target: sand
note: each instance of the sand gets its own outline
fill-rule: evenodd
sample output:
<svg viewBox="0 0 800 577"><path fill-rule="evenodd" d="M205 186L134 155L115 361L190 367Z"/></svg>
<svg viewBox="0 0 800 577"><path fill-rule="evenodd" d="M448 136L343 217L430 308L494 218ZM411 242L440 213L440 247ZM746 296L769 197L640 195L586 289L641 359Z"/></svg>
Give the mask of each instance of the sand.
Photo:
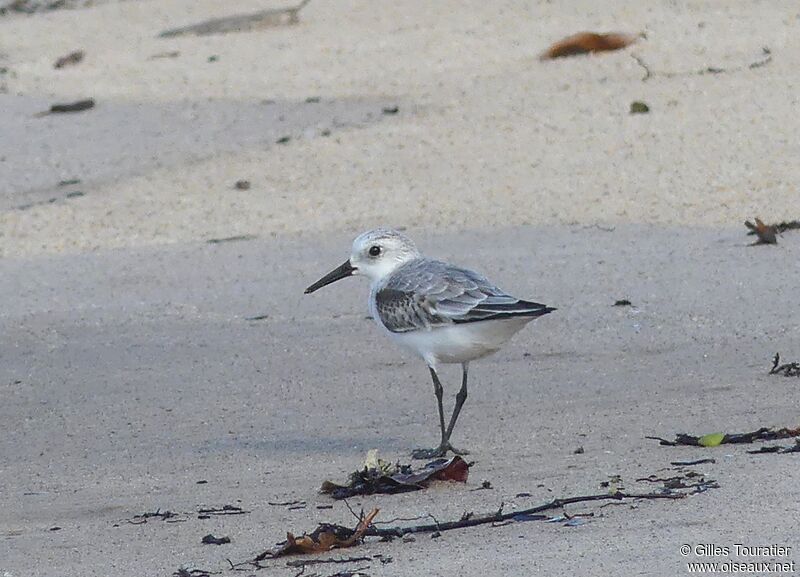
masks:
<svg viewBox="0 0 800 577"><path fill-rule="evenodd" d="M307 298L301 289L345 259L354 234L377 225L404 226L428 253L481 270L511 292L560 308L521 333L508 348L472 367L473 387L454 441L471 449L475 463L467 486L441 485L422 493L352 500L352 507L381 507L381 518L432 514L439 519L606 490L599 485L618 473L629 490L652 489L637 478L667 474L670 461L712 456L717 462L695 467L721 487L678 502L574 508L596 514L580 527L534 522L451 532L406 543L371 543L347 553L392 556L393 563L369 562L369 575L685 574L681 544L777 544L798 548L793 510L799 498L795 455L749 455L746 447L665 448L643 437L797 425L798 379L766 375L773 353L800 358L800 331L795 314L800 235L786 232L775 247L749 247L742 220L758 216L768 221L798 219L797 81L800 15L794 3L483 2L311 2L297 25L238 34L158 39L161 30L280 4L250 1L138 0L0 18L0 254L2 347L0 420L0 576L170 575L181 566L233 573L226 560L244 561L293 532L311 531L320 520L352 524L350 512L316 493L323 479L343 479L373 447L392 460L435 439L434 401L425 365L388 345L366 317L365 285L353 279ZM648 37L619 53L540 63L537 55L553 40L582 29L644 31ZM132 525L125 520L157 508L186 513L185 522ZM36 116L51 104L92 97L97 106L81 114ZM248 515L198 520L198 506L242 505ZM83 62L57 71L52 62L77 48L87 51ZM229 546L200 545L206 533L230 535ZM267 504L294 499L309 503L299 511ZM269 574L292 576L298 572L276 560ZM649 114L628 113L635 99L649 104ZM451 402L458 371L444 374ZM209 240L243 235L249 240L209 244ZM325 577L342 567L312 568ZM485 479L495 488L472 492ZM635 307L610 306L624 297Z"/></svg>

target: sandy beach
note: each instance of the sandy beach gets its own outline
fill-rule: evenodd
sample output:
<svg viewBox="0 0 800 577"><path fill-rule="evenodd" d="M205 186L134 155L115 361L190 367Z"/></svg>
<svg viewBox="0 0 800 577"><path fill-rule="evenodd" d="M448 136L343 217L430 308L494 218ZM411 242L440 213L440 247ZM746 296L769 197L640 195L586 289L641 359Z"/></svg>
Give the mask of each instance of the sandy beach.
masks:
<svg viewBox="0 0 800 577"><path fill-rule="evenodd" d="M460 575L682 575L704 555L682 555L681 545L778 545L794 548L782 557L726 557L730 561L796 561L797 551L798 453L748 454L764 444L668 448L644 437L797 427L800 379L768 374L776 351L788 362L800 360L797 296L800 231L786 231L775 246L753 246L742 221L758 217L769 223L800 219L797 81L800 77L800 10L792 2L309 2L298 20L246 32L160 38L160 32L214 18L285 6L271 1L126 0L79 8L0 14L0 420L0 577L178 574L297 575L299 570L276 558L263 570L230 567L322 522L356 524L347 506L317 492L324 479L343 481L374 448L387 460L407 461L410 450L436 440L435 400L424 363L389 345L366 315L367 283L352 278L305 297L302 289L346 258L354 235L380 225L403 227L427 254L482 271L508 291L560 309L529 326L498 354L472 365L472 390L453 442L471 449L468 483L439 483L424 491L350 499L353 510L380 508L379 521L432 515L439 520L459 519L464 513L522 509L560 497L607 492L610 481L632 492L651 492L679 469L670 462L714 459L688 469L719 486L675 501L647 500L568 506L581 523L512 522L366 544L321 557L369 557L358 564L307 566L304 575L327 577L348 569L375 576ZM645 33L625 50L542 62L537 56L551 43L580 30ZM54 104L93 98L92 109L69 114L44 114ZM198 509L238 506L248 513L198 519ZM136 514L169 510L178 517L138 523ZM457 389L458 370L443 374L449 404ZM54 61L79 49L82 61L56 69ZM229 545L201 545L208 534L231 536ZM630 114L634 100L648 104L647 114Z"/></svg>

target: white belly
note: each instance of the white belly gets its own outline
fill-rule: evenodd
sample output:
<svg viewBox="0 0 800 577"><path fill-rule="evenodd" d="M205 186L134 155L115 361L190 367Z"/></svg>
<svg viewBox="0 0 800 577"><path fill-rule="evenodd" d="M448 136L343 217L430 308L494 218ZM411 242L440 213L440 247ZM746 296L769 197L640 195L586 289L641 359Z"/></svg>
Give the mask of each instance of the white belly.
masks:
<svg viewBox="0 0 800 577"><path fill-rule="evenodd" d="M439 363L462 363L481 358L495 352L517 332L533 319L529 316L509 319L457 324L429 329L398 333L387 332L398 343L412 350L424 359L429 365L434 366Z"/></svg>

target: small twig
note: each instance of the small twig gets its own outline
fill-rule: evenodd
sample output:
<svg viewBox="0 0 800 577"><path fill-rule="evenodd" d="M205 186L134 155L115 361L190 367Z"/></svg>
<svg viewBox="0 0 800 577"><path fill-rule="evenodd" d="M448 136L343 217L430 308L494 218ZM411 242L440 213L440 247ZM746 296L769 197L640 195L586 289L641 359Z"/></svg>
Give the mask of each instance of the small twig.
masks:
<svg viewBox="0 0 800 577"><path fill-rule="evenodd" d="M712 464L716 462L714 458L702 458L704 459L699 459L691 461L676 461L670 462L670 465L678 467L682 467L698 465L703 464Z"/></svg>
<svg viewBox="0 0 800 577"><path fill-rule="evenodd" d="M212 238L205 241L209 244L220 244L230 242L246 241L253 240L257 238L255 235L249 234L245 234L241 235L237 235L228 237L218 238Z"/></svg>
<svg viewBox="0 0 800 577"><path fill-rule="evenodd" d="M383 525L388 524L395 523L399 521L403 522L416 521L427 518L438 524L438 521L431 513L423 515L412 517L397 517L384 521L374 521L372 525Z"/></svg>
<svg viewBox="0 0 800 577"><path fill-rule="evenodd" d="M653 76L651 71L647 64L643 60L641 57L635 54L631 54L631 56L637 63L640 67L644 69L645 73L641 80L644 82L651 78Z"/></svg>
<svg viewBox="0 0 800 577"><path fill-rule="evenodd" d="M349 557L345 558L310 559L293 560L287 561L286 565L287 567L298 568L312 565L323 564L339 564L352 563L366 561L372 561L371 557Z"/></svg>
<svg viewBox="0 0 800 577"><path fill-rule="evenodd" d="M518 511L503 513L501 509L493 513L481 515L466 514L459 520L440 523L402 527L379 528L372 526L365 531L365 536L386 537L402 537L409 534L440 532L455 529L471 527L484 524L489 524L512 520L518 516L527 516L554 509L558 509L570 504L594 501L619 501L623 499L681 499L687 495L679 492L651 493L629 493L617 492L557 499L545 504Z"/></svg>
<svg viewBox="0 0 800 577"><path fill-rule="evenodd" d="M346 499L342 499L347 508L350 512L356 519L360 523L363 519L364 514L363 510L362 510L360 515L355 513L355 512L349 504Z"/></svg>
<svg viewBox="0 0 800 577"><path fill-rule="evenodd" d="M730 68L726 68L711 66L701 69L692 71L678 72L667 71L663 72L659 71L653 71L641 57L635 54L630 55L645 72L641 80L644 82L654 77L658 76L668 78L683 76L730 73L759 68L768 65L772 60L772 55L771 50L767 47L763 47L761 58L745 65L741 65Z"/></svg>
<svg viewBox="0 0 800 577"><path fill-rule="evenodd" d="M749 69L753 69L762 67L771 62L772 58L771 50L767 47L762 47L762 53L764 57L760 60L755 61L749 64L748 67Z"/></svg>
<svg viewBox="0 0 800 577"><path fill-rule="evenodd" d="M261 564L258 560L249 560L237 563L234 564L228 557L226 560L229 564L231 570L238 571L248 571L253 568L258 569L263 569L267 567Z"/></svg>
<svg viewBox="0 0 800 577"><path fill-rule="evenodd" d="M793 446L787 447L779 445L769 446L763 446L756 450L748 451L749 454L759 454L774 453L779 454L796 453L800 452L800 438Z"/></svg>
<svg viewBox="0 0 800 577"><path fill-rule="evenodd" d="M364 566L351 570L347 570L338 572L334 574L327 576L330 577L353 577L357 576L365 577L369 577L364 571L370 568L370 566Z"/></svg>

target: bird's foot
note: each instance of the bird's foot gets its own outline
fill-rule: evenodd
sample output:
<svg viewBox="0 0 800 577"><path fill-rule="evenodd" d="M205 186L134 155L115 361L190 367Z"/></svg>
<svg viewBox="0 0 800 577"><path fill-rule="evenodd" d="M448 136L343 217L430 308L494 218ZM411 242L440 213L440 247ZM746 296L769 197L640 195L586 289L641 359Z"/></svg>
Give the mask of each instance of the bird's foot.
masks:
<svg viewBox="0 0 800 577"><path fill-rule="evenodd" d="M412 451L411 455L412 459L418 459L423 460L439 458L443 457L447 454L448 446L444 444L436 448L426 449L416 449Z"/></svg>
<svg viewBox="0 0 800 577"><path fill-rule="evenodd" d="M413 451L411 455L413 459L432 459L445 457L448 451L452 452L456 455L467 455L470 453L464 450L460 450L454 447L448 442L443 442L438 447L430 449L417 449Z"/></svg>

